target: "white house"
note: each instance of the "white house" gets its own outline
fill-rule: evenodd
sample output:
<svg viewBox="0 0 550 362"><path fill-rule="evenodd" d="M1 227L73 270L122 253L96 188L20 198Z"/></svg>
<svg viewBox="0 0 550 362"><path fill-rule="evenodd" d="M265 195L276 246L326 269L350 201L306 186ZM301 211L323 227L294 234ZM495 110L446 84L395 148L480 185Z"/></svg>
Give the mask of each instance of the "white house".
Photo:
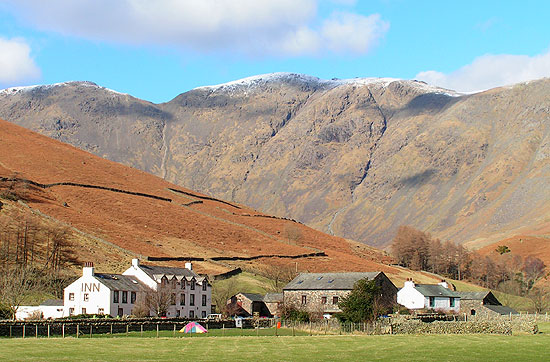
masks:
<svg viewBox="0 0 550 362"><path fill-rule="evenodd" d="M448 312L459 312L460 308L460 296L449 288L447 283L443 281L437 284L415 284L411 278L405 282L403 287L397 293L397 303L404 306L409 309L427 309L438 310Z"/></svg>
<svg viewBox="0 0 550 362"><path fill-rule="evenodd" d="M112 316L117 316L130 315L137 299L138 295L151 289L136 277L117 274L95 273L93 264L88 262L83 268L83 273L81 277L64 289L64 314L67 316L81 314L108 314Z"/></svg>
<svg viewBox="0 0 550 362"><path fill-rule="evenodd" d="M20 306L17 310L16 315L16 319L21 320L27 319L29 318L40 317L44 319L49 319L62 318L64 314L63 300L59 299L49 299L37 306Z"/></svg>
<svg viewBox="0 0 550 362"><path fill-rule="evenodd" d="M137 278L149 287L156 291L165 288L172 294L172 302L167 311L167 317L206 318L211 313L212 297L212 288L206 276L200 276L193 271L191 263L186 263L184 268L169 267L140 264L139 259L132 259L132 266L123 273L124 276L132 276Z"/></svg>
<svg viewBox="0 0 550 362"><path fill-rule="evenodd" d="M193 272L191 263L186 263L186 268L178 268L149 265L141 265L138 259L133 259L131 267L122 274L115 274L95 273L93 263L86 263L83 269L83 276L64 289L64 315L87 314L108 314L112 316L118 316L131 315L137 300L148 292L156 292L165 287L172 296L171 303L168 307L167 317L206 318L211 309L211 286L206 276L200 276Z"/></svg>

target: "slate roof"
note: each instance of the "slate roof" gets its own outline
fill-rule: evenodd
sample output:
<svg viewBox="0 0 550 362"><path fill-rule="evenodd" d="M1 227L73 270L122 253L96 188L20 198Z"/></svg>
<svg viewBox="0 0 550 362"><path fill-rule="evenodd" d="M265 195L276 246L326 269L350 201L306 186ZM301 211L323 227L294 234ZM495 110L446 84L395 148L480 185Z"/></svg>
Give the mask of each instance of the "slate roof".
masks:
<svg viewBox="0 0 550 362"><path fill-rule="evenodd" d="M502 315L517 314L518 314L518 312L511 308L506 306L498 305L485 305L483 306L487 308L492 311L493 311Z"/></svg>
<svg viewBox="0 0 550 362"><path fill-rule="evenodd" d="M198 278L198 275L193 271L186 268L169 267L152 265L140 264L139 267L148 275L153 279L158 279L154 276L162 275L166 275L170 279L174 276L181 280L182 277L186 277L190 278L193 277Z"/></svg>
<svg viewBox="0 0 550 362"><path fill-rule="evenodd" d="M254 302L262 302L263 300L263 296L259 294L251 293L238 293L244 296L250 300Z"/></svg>
<svg viewBox="0 0 550 362"><path fill-rule="evenodd" d="M94 273L94 277L111 290L132 291L146 291L151 290L147 286L140 281L136 277L118 274Z"/></svg>
<svg viewBox="0 0 550 362"><path fill-rule="evenodd" d="M459 294L451 290L440 285L434 284L415 284L414 288L418 291L423 295L427 297L449 297L460 298Z"/></svg>
<svg viewBox="0 0 550 362"><path fill-rule="evenodd" d="M487 291L483 291L481 292L455 292L460 295L461 300L482 300L491 292Z"/></svg>
<svg viewBox="0 0 550 362"><path fill-rule="evenodd" d="M263 300L264 302L269 303L273 303L282 302L283 300L283 293L268 293L264 296Z"/></svg>
<svg viewBox="0 0 550 362"><path fill-rule="evenodd" d="M64 302L63 299L48 299L46 300L39 305L43 306L64 306Z"/></svg>
<svg viewBox="0 0 550 362"><path fill-rule="evenodd" d="M374 280L382 272L350 272L348 273L301 273L284 287L283 290L352 290L355 283L362 279Z"/></svg>

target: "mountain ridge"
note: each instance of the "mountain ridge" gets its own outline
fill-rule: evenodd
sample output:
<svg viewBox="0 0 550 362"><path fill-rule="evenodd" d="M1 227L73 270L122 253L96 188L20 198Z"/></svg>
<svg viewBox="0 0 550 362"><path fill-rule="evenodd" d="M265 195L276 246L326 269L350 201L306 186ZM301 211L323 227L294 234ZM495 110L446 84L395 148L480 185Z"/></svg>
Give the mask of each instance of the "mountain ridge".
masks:
<svg viewBox="0 0 550 362"><path fill-rule="evenodd" d="M29 128L105 157L162 176L171 182L221 198L250 205L265 212L297 219L320 230L378 246L386 246L399 225L408 224L443 238L475 245L477 240L483 244L532 230L546 230L548 219L543 203L550 197L544 188L548 165L548 125L550 83L547 79L498 88L475 94L461 95L444 90L432 91L420 82L398 80L358 81L325 81L306 76L300 78L290 73L254 77L211 87L202 87L183 93L166 103L156 104L94 88L66 85L34 95L27 93L0 96L0 116ZM522 192L526 203L520 202Z"/></svg>

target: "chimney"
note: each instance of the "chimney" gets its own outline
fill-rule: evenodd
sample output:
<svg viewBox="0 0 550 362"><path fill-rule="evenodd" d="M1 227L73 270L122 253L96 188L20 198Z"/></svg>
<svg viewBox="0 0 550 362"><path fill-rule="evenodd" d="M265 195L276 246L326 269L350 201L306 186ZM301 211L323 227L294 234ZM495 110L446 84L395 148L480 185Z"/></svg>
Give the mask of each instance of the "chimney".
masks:
<svg viewBox="0 0 550 362"><path fill-rule="evenodd" d="M442 279L440 283L437 284L440 285L444 287L445 288L449 289L449 286L447 282L443 279Z"/></svg>
<svg viewBox="0 0 550 362"><path fill-rule="evenodd" d="M186 262L185 264L185 268L192 271L192 263L190 262Z"/></svg>
<svg viewBox="0 0 550 362"><path fill-rule="evenodd" d="M406 282L405 280L404 287L408 287L413 288L415 287L415 284L412 278L407 278L407 280Z"/></svg>
<svg viewBox="0 0 550 362"><path fill-rule="evenodd" d="M85 262L83 269L83 275L84 277L89 276L94 276L94 269L93 262Z"/></svg>
<svg viewBox="0 0 550 362"><path fill-rule="evenodd" d="M133 259L132 260L132 267L137 268L135 269L139 268L140 263L139 260L140 259L135 258Z"/></svg>

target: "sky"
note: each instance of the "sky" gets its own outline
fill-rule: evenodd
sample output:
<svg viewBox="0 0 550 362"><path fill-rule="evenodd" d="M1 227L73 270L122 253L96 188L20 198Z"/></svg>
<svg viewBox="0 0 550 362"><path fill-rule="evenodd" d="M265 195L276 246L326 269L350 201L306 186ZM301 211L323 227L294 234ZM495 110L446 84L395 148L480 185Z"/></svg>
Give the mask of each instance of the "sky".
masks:
<svg viewBox="0 0 550 362"><path fill-rule="evenodd" d="M179 94L200 86L219 84L254 75L277 72L301 73L323 78L386 77L423 80L430 84L463 92L471 92L550 76L550 1L525 1L353 0L0 0L0 88L71 81L91 81L108 88L156 103L167 102Z"/></svg>

